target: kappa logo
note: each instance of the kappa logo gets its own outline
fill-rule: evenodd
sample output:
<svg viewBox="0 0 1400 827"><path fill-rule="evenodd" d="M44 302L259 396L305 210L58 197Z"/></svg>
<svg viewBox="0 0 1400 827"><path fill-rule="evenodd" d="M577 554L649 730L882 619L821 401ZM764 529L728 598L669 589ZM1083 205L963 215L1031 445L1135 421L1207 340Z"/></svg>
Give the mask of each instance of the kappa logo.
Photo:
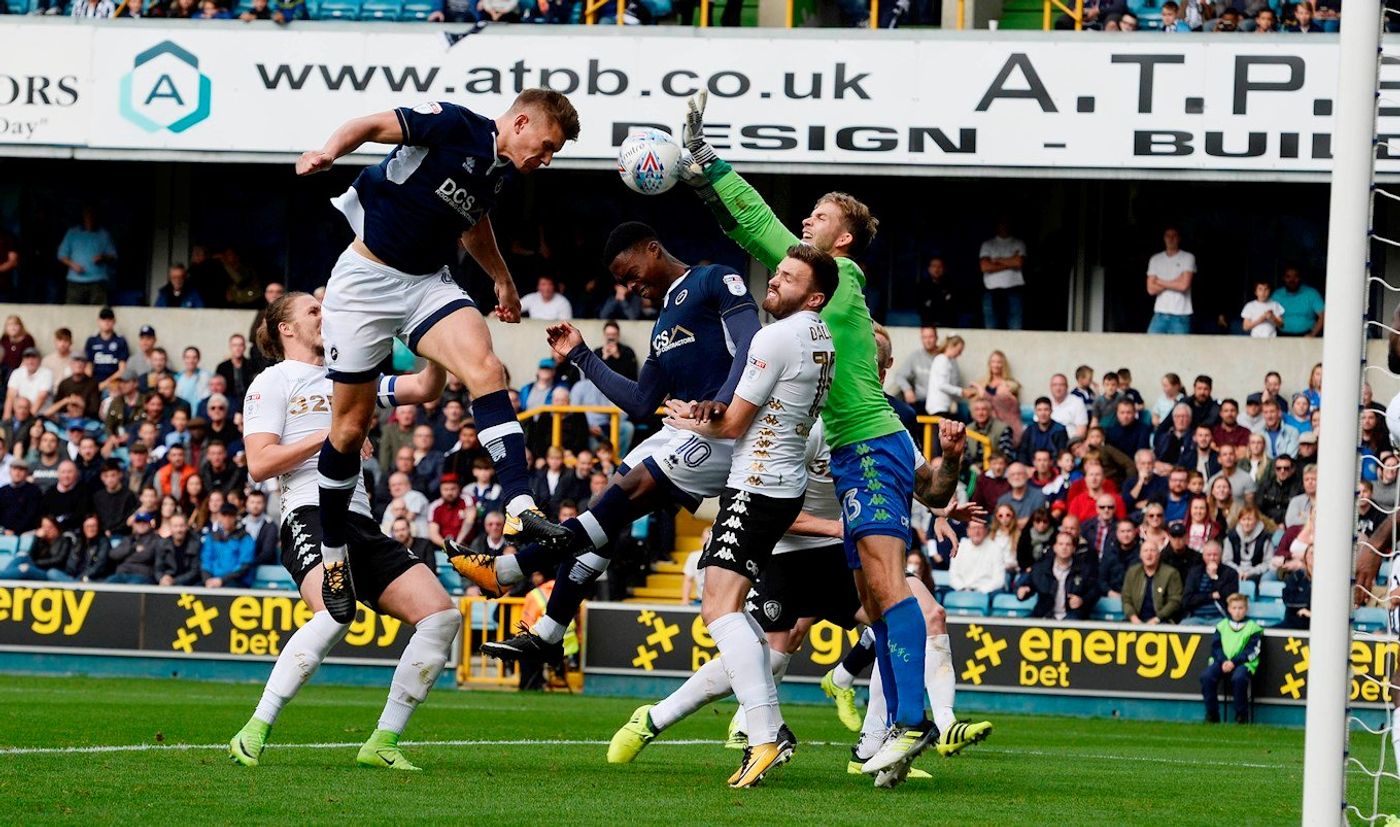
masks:
<svg viewBox="0 0 1400 827"><path fill-rule="evenodd" d="M746 480L746 484L755 487L763 487L763 482L761 478L755 475L750 475Z"/></svg>
<svg viewBox="0 0 1400 827"><path fill-rule="evenodd" d="M734 529L743 529L742 521L735 515L731 515L722 525L727 528Z"/></svg>
<svg viewBox="0 0 1400 827"><path fill-rule="evenodd" d="M761 449L767 449L773 447L773 442L769 439L765 437L761 437L755 441L755 447Z"/></svg>
<svg viewBox="0 0 1400 827"><path fill-rule="evenodd" d="M654 352L659 355L674 349L695 343L696 339L694 333L682 326L678 325L669 330L661 332L654 337L652 345Z"/></svg>
<svg viewBox="0 0 1400 827"><path fill-rule="evenodd" d="M785 410L785 406L777 398L771 398L767 404L767 406L770 410L779 412Z"/></svg>
<svg viewBox="0 0 1400 827"><path fill-rule="evenodd" d="M731 550L725 547L721 547L716 551L715 551L713 556L717 559L723 559L731 562L735 561L735 557Z"/></svg>
<svg viewBox="0 0 1400 827"><path fill-rule="evenodd" d="M718 540L721 544L730 545L738 545L738 537L731 531L727 531L719 537Z"/></svg>
<svg viewBox="0 0 1400 827"><path fill-rule="evenodd" d="M781 614L782 610L782 605L777 601L773 600L769 600L764 602L763 609L764 615L771 621L776 621Z"/></svg>
<svg viewBox="0 0 1400 827"><path fill-rule="evenodd" d="M768 425L776 427L780 424L781 420L771 414L769 414L764 416L761 421Z"/></svg>
<svg viewBox="0 0 1400 827"><path fill-rule="evenodd" d="M752 461L749 466L750 471L762 473L762 472L766 471L766 467L763 463L756 461Z"/></svg>
<svg viewBox="0 0 1400 827"><path fill-rule="evenodd" d="M770 459L769 451L760 450L753 451L753 456L758 459Z"/></svg>
<svg viewBox="0 0 1400 827"><path fill-rule="evenodd" d="M747 492L743 491L739 491L735 493L734 500L737 502L750 502L750 496Z"/></svg>
<svg viewBox="0 0 1400 827"><path fill-rule="evenodd" d="M136 55L131 70L120 78L118 108L122 117L147 132L167 131L179 134L207 119L211 110L212 86L211 79L200 71L198 57L171 41L166 40Z"/></svg>
<svg viewBox="0 0 1400 827"><path fill-rule="evenodd" d="M732 505L730 509L733 514L747 515L747 506L741 502L737 502Z"/></svg>

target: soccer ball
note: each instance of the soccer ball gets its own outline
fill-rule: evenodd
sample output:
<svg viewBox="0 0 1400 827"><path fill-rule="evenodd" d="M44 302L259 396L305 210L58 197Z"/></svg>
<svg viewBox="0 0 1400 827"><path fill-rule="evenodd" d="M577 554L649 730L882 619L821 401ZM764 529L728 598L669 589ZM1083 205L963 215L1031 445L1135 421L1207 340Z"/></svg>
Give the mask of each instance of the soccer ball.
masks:
<svg viewBox="0 0 1400 827"><path fill-rule="evenodd" d="M618 172L624 184L635 192L646 195L654 195L666 192L679 180L683 151L669 133L653 129L643 129L632 132L622 144L618 158Z"/></svg>

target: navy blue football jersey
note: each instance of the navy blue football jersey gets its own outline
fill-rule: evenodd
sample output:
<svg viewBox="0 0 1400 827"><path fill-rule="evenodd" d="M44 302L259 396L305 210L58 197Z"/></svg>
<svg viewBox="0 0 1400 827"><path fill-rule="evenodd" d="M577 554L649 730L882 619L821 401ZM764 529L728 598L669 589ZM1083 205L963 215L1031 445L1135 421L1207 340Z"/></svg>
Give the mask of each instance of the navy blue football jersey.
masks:
<svg viewBox="0 0 1400 827"><path fill-rule="evenodd" d="M653 329L648 361L653 362L663 372L663 382L672 398L683 400L711 400L726 383L731 369L735 347L724 326L723 320L745 310L756 314L757 307L742 276L729 267L718 265L692 267L685 276L671 287Z"/></svg>
<svg viewBox="0 0 1400 827"><path fill-rule="evenodd" d="M463 232L475 226L492 207L505 184L516 174L513 164L496 156L496 123L457 104L441 102L394 110L403 132L403 141L378 164L364 169L347 192L331 202L344 213L355 232L375 255L394 269L413 275L433 274L456 259L458 239Z"/></svg>

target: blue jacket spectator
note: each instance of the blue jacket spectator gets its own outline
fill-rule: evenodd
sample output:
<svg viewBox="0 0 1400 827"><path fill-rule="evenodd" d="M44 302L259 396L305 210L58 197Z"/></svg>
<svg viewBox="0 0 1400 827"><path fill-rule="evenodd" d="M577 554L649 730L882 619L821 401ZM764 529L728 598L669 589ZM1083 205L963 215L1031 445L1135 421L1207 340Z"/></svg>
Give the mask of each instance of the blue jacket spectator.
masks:
<svg viewBox="0 0 1400 827"><path fill-rule="evenodd" d="M207 586L210 579L217 579L223 587L247 587L251 582L256 552L254 539L238 526L238 512L236 507L226 504L219 511L217 527L204 537L201 553L201 563Z"/></svg>
<svg viewBox="0 0 1400 827"><path fill-rule="evenodd" d="M40 508L42 493L39 487L28 481L29 471L29 464L22 459L16 458L10 462L10 483L0 489L0 532L9 535L23 534L36 528L39 524Z"/></svg>
<svg viewBox="0 0 1400 827"><path fill-rule="evenodd" d="M1032 568L1028 582L1018 588L1017 593L1022 600L1033 593L1038 599L1031 616L1039 618L1072 619L1087 619L1099 597L1099 576L1091 554L1076 554L1077 543L1072 535L1062 532L1057 536L1051 552L1041 557Z"/></svg>
<svg viewBox="0 0 1400 827"><path fill-rule="evenodd" d="M206 305L200 293L188 284L188 271L184 264L176 264L169 267L168 282L158 290L155 302L155 307L168 308L203 309Z"/></svg>
<svg viewBox="0 0 1400 827"><path fill-rule="evenodd" d="M1295 267L1287 267L1283 274L1283 285L1273 292L1271 299L1284 307L1283 324L1279 331L1279 336L1315 336L1321 334L1324 324L1325 303L1320 293L1314 288L1302 283L1300 271Z"/></svg>
<svg viewBox="0 0 1400 827"><path fill-rule="evenodd" d="M1135 404L1130 400L1125 398L1118 401L1115 413L1116 420L1105 429L1105 437L1107 442L1129 457L1133 457L1138 450L1152 447L1152 427L1138 416Z"/></svg>
<svg viewBox="0 0 1400 827"><path fill-rule="evenodd" d="M105 305L107 300L107 288L112 276L111 262L115 261L117 252L111 236L106 229L98 226L95 210L91 207L83 207L81 224L70 228L64 236L57 251L57 257L68 269L67 275L68 289L67 302L71 304L90 304Z"/></svg>
<svg viewBox="0 0 1400 827"><path fill-rule="evenodd" d="M1214 539L1206 543L1202 551L1203 563L1194 567L1186 576L1184 603L1188 616L1184 622L1188 624L1212 625L1227 616L1226 600L1240 589L1238 572L1232 567L1223 563L1220 543Z"/></svg>
<svg viewBox="0 0 1400 827"><path fill-rule="evenodd" d="M115 315L111 307L104 307L99 313L99 329L97 334L87 339L84 348L84 354L92 366L92 376L99 384L105 382L124 367L130 356L129 344L123 337L115 333Z"/></svg>
<svg viewBox="0 0 1400 827"><path fill-rule="evenodd" d="M1024 464L1033 465L1036 450L1049 450L1052 457L1057 457L1068 447L1068 434L1065 427L1051 418L1052 405L1048 397L1040 397L1035 402L1035 420L1023 432L1017 458Z"/></svg>

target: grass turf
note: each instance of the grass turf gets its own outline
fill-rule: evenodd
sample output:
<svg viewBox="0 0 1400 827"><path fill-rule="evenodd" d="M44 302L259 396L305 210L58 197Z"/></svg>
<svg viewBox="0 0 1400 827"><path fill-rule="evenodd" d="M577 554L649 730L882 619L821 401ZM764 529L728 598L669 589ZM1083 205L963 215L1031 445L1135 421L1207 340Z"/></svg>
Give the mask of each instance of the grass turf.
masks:
<svg viewBox="0 0 1400 827"><path fill-rule="evenodd" d="M935 776L891 792L872 789L869 778L844 774L851 737L824 706L787 706L784 712L802 742L792 764L774 772L760 789L735 792L724 785L740 754L719 747L733 704L716 705L671 728L630 766L606 766L605 743L637 704L625 699L510 693L437 691L414 717L405 739L419 742L466 741L457 745L424 743L404 749L426 771L420 774L355 768L356 745L373 730L385 693L379 689L312 685L284 711L258 769L231 764L222 745L246 722L261 690L256 686L161 680L7 677L0 684L0 800L13 821L128 821L353 823L456 822L567 824L729 823L774 824L1046 823L1069 824L1296 824L1300 808L1302 737L1301 730L997 715L994 737L952 760L929 753L917 763ZM147 745L138 751L29 753L14 750ZM1352 752L1374 763L1378 750L1374 736L1353 736ZM1369 778L1350 772L1353 800L1370 799ZM1385 780L1389 812L1400 803L1394 782ZM289 747L344 742L350 746Z"/></svg>

